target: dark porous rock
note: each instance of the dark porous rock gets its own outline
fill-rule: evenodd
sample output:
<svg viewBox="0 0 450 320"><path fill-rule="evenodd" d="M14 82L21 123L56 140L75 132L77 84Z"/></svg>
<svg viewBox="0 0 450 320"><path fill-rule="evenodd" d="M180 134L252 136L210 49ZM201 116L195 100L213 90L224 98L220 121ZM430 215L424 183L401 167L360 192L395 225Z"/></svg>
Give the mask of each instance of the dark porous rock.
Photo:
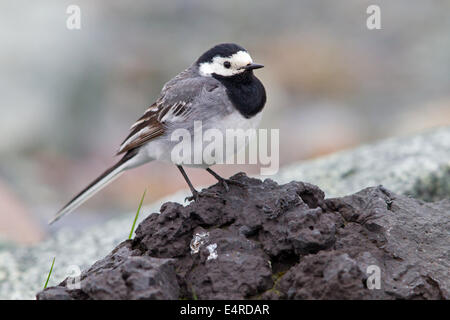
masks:
<svg viewBox="0 0 450 320"><path fill-rule="evenodd" d="M116 299L177 299L179 292L179 287L177 281L172 259L165 259L155 258L139 254L141 252L131 249L131 241L125 241L118 246L111 254L96 263L86 271L82 273L79 288L75 288L75 282L70 279L66 279L58 286L45 289L37 295L37 300L56 299L103 299L107 300Z"/></svg>
<svg viewBox="0 0 450 320"><path fill-rule="evenodd" d="M81 288L69 288L70 279L39 293L37 299L305 299L449 299L449 267L449 232L450 200L429 203L394 194L381 186L367 188L353 195L340 198L324 199L324 194L317 186L296 181L281 186L269 179L262 181L237 174L231 178L240 184L231 184L228 192L219 184L202 191L199 201L185 206L175 203L167 203L162 206L160 214L151 214L137 228L135 238L122 243L109 255L81 274Z"/></svg>

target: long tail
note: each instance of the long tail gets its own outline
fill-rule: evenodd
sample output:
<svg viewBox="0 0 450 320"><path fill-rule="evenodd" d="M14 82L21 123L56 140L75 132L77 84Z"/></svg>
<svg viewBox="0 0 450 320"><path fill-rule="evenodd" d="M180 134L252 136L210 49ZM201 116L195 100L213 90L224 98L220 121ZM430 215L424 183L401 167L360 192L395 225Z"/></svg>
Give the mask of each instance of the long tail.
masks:
<svg viewBox="0 0 450 320"><path fill-rule="evenodd" d="M52 224L58 220L65 215L70 213L76 209L95 194L117 178L128 168L128 161L135 155L134 151L133 153L130 152L114 165L108 169L79 193L60 210L58 212L54 218L48 224Z"/></svg>

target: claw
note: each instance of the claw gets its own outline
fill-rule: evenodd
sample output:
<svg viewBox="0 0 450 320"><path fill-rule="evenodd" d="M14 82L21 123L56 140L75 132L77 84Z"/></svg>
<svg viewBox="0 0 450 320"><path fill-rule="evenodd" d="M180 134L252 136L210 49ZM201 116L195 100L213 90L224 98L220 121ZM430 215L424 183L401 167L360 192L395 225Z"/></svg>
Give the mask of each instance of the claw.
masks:
<svg viewBox="0 0 450 320"><path fill-rule="evenodd" d="M229 193L229 187L227 182L224 178L221 182L221 183L225 189L227 193L228 191Z"/></svg>
<svg viewBox="0 0 450 320"><path fill-rule="evenodd" d="M208 191L204 191L201 193L200 193L196 191L194 192L193 192L192 196L189 196L184 199L188 201L190 201L189 202L193 200L196 202L198 201L200 197L209 197L213 198L220 199L220 195L216 194L218 193Z"/></svg>
<svg viewBox="0 0 450 320"><path fill-rule="evenodd" d="M233 184L240 187L244 187L247 186L243 183L236 180L229 179L225 179L228 184Z"/></svg>
<svg viewBox="0 0 450 320"><path fill-rule="evenodd" d="M234 180L228 179L224 179L220 180L220 182L225 189L227 193L230 189L229 185L235 185L241 187L242 187L246 186L242 183Z"/></svg>
<svg viewBox="0 0 450 320"><path fill-rule="evenodd" d="M185 201L189 202L193 201L191 200L197 201L199 197L198 194L193 195L195 194L191 195L193 196L187 196L185 199Z"/></svg>

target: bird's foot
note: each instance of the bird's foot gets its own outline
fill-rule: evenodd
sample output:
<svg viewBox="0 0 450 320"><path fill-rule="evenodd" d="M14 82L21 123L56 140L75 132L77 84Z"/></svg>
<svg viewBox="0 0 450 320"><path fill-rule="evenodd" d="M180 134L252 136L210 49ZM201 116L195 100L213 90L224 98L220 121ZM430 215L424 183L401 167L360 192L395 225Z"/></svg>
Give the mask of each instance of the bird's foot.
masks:
<svg viewBox="0 0 450 320"><path fill-rule="evenodd" d="M207 191L199 192L195 190L192 192L192 196L189 196L185 198L186 199L184 200L189 202L194 200L196 202L202 197L209 197L213 198L220 199L220 195L215 192Z"/></svg>
<svg viewBox="0 0 450 320"><path fill-rule="evenodd" d="M219 180L219 182L225 189L227 193L230 190L229 185L235 185L240 187L244 187L246 185L240 182L235 180L222 178L222 179Z"/></svg>

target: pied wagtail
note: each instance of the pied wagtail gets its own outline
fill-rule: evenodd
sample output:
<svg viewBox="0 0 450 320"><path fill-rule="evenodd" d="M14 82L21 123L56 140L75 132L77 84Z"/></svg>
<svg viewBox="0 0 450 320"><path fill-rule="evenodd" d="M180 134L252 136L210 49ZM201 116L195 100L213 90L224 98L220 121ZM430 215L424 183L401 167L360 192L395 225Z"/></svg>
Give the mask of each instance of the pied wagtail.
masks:
<svg viewBox="0 0 450 320"><path fill-rule="evenodd" d="M176 129L186 129L192 133L194 129L194 121L201 121L203 129L217 129L224 133L226 129L251 129L257 126L261 117L261 113L266 101L266 93L263 85L254 75L253 70L264 66L254 63L247 50L236 44L224 43L215 46L203 54L187 69L176 76L164 85L159 97L131 127L131 131L120 146L117 155L124 155L117 163L108 169L77 195L59 211L50 224L74 210L126 170L133 168L154 160L159 160L173 163L170 152L176 143L170 139L171 135ZM227 181L210 169L207 163L188 166L204 168L228 189ZM198 194L180 164L175 163L189 186L195 200L198 198Z"/></svg>

